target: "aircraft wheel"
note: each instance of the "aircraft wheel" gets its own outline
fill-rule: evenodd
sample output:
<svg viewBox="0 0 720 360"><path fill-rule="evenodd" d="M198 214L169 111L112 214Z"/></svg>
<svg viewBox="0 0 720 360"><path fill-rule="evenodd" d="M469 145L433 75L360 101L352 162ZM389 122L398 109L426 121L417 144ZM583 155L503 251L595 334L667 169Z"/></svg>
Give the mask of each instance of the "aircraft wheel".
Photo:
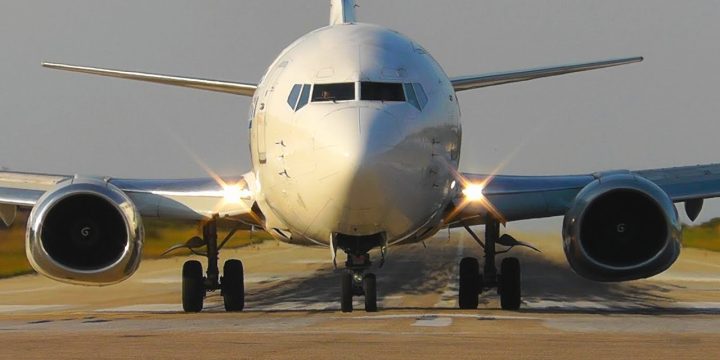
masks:
<svg viewBox="0 0 720 360"><path fill-rule="evenodd" d="M510 257L502 260L501 267L500 286L501 308L505 310L519 310L521 303L521 276L520 263L517 258Z"/></svg>
<svg viewBox="0 0 720 360"><path fill-rule="evenodd" d="M458 301L460 309L476 309L478 306L479 284L480 286L479 264L477 258L467 257L461 260L459 268L459 297Z"/></svg>
<svg viewBox="0 0 720 360"><path fill-rule="evenodd" d="M353 310L353 305L352 301L353 293L353 281L352 274L348 272L343 272L341 279L341 287L342 291L341 298L341 311L345 313L352 312Z"/></svg>
<svg viewBox="0 0 720 360"><path fill-rule="evenodd" d="M377 312L377 301L376 280L376 276L370 272L363 277L363 286L365 297L365 312Z"/></svg>
<svg viewBox="0 0 720 360"><path fill-rule="evenodd" d="M229 312L242 311L245 305L244 292L244 274L243 265L240 260L232 259L225 262L223 270L223 276L221 280L222 293L224 302L225 310Z"/></svg>
<svg viewBox="0 0 720 360"><path fill-rule="evenodd" d="M203 303L205 295L205 289L202 266L200 262L195 260L184 262L182 273L182 298L183 310L186 312L200 312L203 307Z"/></svg>

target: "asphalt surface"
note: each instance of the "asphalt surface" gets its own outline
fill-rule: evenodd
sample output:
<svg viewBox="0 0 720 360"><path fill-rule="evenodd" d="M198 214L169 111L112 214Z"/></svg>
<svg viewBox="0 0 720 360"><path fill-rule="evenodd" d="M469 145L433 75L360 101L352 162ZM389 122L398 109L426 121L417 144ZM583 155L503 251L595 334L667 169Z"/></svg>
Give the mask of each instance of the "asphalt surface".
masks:
<svg viewBox="0 0 720 360"><path fill-rule="evenodd" d="M566 266L559 238L540 236L517 236L543 249L542 255L528 250L513 250L512 255L522 259L524 301L520 311L501 311L496 293L481 294L479 310L457 310L457 262L464 256L479 256L482 249L461 231L442 232L426 243L392 248L383 269L372 269L378 276L379 313L362 312L362 297L355 302L356 311L350 314L339 313L340 272L333 270L328 249L309 249L271 242L221 253L221 258L240 258L245 262L247 303L244 313L224 313L220 294L210 294L202 314L185 314L180 311L180 269L185 258L146 261L136 275L122 284L100 288L64 285L39 276L24 276L0 281L0 359L126 358L141 359L213 358L268 359L376 358L381 359L428 358L476 359L509 358L521 359L634 358L720 359L720 254L686 248L679 261L668 272L651 279L619 284L596 283L579 278Z"/></svg>

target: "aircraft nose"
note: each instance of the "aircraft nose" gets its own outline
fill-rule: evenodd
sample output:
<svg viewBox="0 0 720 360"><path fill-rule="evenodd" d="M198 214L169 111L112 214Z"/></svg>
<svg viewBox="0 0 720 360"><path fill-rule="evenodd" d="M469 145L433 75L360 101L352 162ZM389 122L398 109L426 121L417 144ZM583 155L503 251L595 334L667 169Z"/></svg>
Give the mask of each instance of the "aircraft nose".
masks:
<svg viewBox="0 0 720 360"><path fill-rule="evenodd" d="M378 159L377 155L391 150L400 140L401 131L400 122L395 116L381 109L366 107L350 107L331 112L326 115L318 125L315 137L317 147L330 155L330 162L339 167L352 172L366 168L373 167L374 161Z"/></svg>
<svg viewBox="0 0 720 360"><path fill-rule="evenodd" d="M337 231L351 234L358 233L377 233L383 222L384 210L388 208L387 204L392 198L388 184L388 177L401 177L405 175L394 158L401 142L401 121L391 114L381 109L366 107L352 107L333 112L325 116L315 137L318 159L323 159L323 164L318 164L316 177L318 184L332 201L337 222L339 227Z"/></svg>

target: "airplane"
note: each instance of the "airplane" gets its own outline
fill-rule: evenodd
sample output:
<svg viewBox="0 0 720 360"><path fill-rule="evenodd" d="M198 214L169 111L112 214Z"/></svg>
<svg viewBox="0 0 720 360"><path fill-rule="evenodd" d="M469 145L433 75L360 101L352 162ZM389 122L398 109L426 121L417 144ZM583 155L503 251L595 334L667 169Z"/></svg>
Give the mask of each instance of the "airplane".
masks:
<svg viewBox="0 0 720 360"><path fill-rule="evenodd" d="M696 220L706 198L720 197L720 164L636 171L622 170L563 176L517 176L466 173L459 169L462 133L457 92L641 62L642 56L478 75L448 76L425 48L406 36L385 27L357 22L355 0L331 0L329 25L304 35L280 52L258 84L174 76L51 63L42 64L48 68L220 92L252 98L249 114L251 170L241 176L188 179L133 179L0 171L0 221L6 226L12 226L19 208L31 209L25 238L27 258L36 272L64 283L100 286L116 284L132 276L140 264L144 238L143 218L155 217L198 221L203 234L168 250L186 248L208 259L205 267L196 259L185 262L182 269L182 305L185 312L201 312L208 292L221 291L226 311L241 311L245 308L244 269L241 259L226 259L220 272L219 253L238 229L262 228L278 240L292 244L327 248L329 257L337 269L339 251L347 255L340 281L340 311L353 312L353 297L364 297L364 311L377 311L377 278L369 270L374 261L384 263L388 248L420 242L447 228L464 228L484 250L482 268L479 259L467 256L459 262L458 308L476 309L480 293L497 289L502 310L517 310L522 306L520 260L506 256L497 266L496 256L518 246L533 247L506 234L500 236L500 225L519 220L563 216L562 236L564 252L571 268L579 275L595 281L618 282L655 276L670 267L680 255L681 228L675 203L682 203L690 220ZM219 239L217 226L221 221L236 229ZM484 224L483 239L471 227Z"/></svg>

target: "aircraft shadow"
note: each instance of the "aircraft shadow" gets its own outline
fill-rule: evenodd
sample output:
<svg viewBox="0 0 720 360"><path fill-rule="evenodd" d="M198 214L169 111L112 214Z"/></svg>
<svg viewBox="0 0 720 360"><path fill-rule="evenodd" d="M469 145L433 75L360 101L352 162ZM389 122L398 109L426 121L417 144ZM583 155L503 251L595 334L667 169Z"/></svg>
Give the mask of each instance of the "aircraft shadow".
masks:
<svg viewBox="0 0 720 360"><path fill-rule="evenodd" d="M676 307L672 291L685 289L681 285L653 282L645 280L622 283L601 283L587 280L575 274L566 263L551 260L544 255L522 250L511 253L521 260L523 268L523 300L529 304L548 304L541 306L531 306L521 309L518 313L574 313L666 314L671 315L694 314L720 314L720 306L714 306L686 308ZM422 245L410 245L394 252L381 270L373 267L372 271L378 274L378 299L397 298L411 299L415 297L434 294L442 296L448 289L451 301L456 295L457 267L454 248L447 250L437 245L424 250ZM255 306L266 307L281 303L304 303L309 305L317 303L340 302L340 271L327 267L316 271L312 276L291 279L278 282L267 288L248 291L247 300ZM399 306L380 305L382 309L437 311L442 310L457 310L453 307L420 303L401 301ZM498 295L493 291L481 295L479 309L498 310Z"/></svg>

